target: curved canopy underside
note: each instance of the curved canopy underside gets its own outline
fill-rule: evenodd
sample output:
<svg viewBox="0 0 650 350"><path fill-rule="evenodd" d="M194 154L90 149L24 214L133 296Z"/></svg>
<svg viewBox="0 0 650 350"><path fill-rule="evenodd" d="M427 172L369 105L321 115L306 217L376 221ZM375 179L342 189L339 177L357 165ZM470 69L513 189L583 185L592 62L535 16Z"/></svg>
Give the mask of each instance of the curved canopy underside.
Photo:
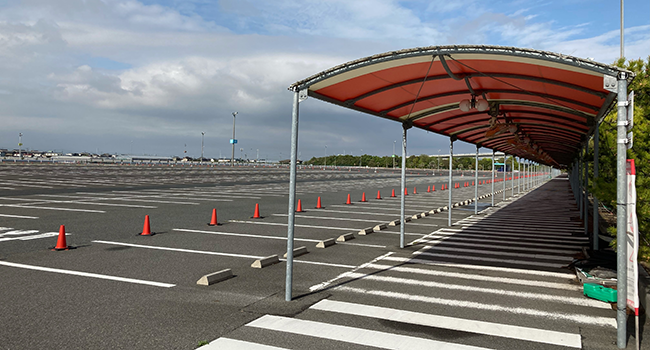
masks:
<svg viewBox="0 0 650 350"><path fill-rule="evenodd" d="M309 96L345 107L391 120L545 164L563 167L571 163L584 142L593 132L595 127L613 106L616 100L615 83L619 72L626 72L630 81L633 76L630 72L616 67L564 55L534 50L492 46L439 46L390 52L352 61L317 74L290 86L291 91L307 91Z"/></svg>

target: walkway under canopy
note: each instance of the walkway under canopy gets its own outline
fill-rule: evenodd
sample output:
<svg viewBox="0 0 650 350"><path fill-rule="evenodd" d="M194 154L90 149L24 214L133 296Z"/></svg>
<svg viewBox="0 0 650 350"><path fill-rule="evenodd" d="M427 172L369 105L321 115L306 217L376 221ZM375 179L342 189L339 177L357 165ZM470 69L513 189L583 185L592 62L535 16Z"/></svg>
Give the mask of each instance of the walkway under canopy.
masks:
<svg viewBox="0 0 650 350"><path fill-rule="evenodd" d="M309 96L352 109L377 116L481 146L556 167L567 167L576 158L584 142L594 131L595 127L616 103L616 86L618 74L627 70L591 61L549 52L509 47L487 46L433 46L384 53L342 64L295 83L288 88L293 91L306 91ZM633 74L627 74L628 81L633 78Z"/></svg>

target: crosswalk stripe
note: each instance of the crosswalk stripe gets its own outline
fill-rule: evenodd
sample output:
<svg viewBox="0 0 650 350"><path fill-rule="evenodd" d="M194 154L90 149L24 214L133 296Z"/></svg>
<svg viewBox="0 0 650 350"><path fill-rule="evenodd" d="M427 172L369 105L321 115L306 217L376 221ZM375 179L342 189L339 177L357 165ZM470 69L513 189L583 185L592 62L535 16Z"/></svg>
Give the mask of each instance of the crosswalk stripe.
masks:
<svg viewBox="0 0 650 350"><path fill-rule="evenodd" d="M522 315L549 318L547 319L569 321L584 324L599 326L616 327L616 320L613 318L592 316L579 314L568 314L553 312L548 312L540 310L518 307L509 307L500 305L479 303L479 302L466 301L455 299L448 299L418 295L378 290L374 290L342 286L336 286L335 290L367 295L371 295L389 298L413 301L464 308L491 311L498 311Z"/></svg>
<svg viewBox="0 0 650 350"><path fill-rule="evenodd" d="M403 350L422 349L455 350L485 350L486 348L450 343L415 337L370 330L359 328L329 324L320 322L269 315L265 315L249 323L245 326L290 333L332 340L385 349Z"/></svg>
<svg viewBox="0 0 650 350"><path fill-rule="evenodd" d="M543 300L549 302L568 304L589 307L598 307L601 302L594 300L583 298L565 297L539 293L522 292L493 288L487 288L431 281L427 281L394 277L386 276L369 275L360 273L350 273L346 276L349 278L383 282L442 289L456 290L468 292L472 292L501 295L528 299Z"/></svg>
<svg viewBox="0 0 650 350"><path fill-rule="evenodd" d="M206 345L202 346L200 350L287 350L289 349L244 341L234 339L226 338L219 338Z"/></svg>
<svg viewBox="0 0 650 350"><path fill-rule="evenodd" d="M506 267L501 267L485 265L476 265L459 263L449 262L438 260L429 260L414 258L397 257L391 256L384 259L390 261L409 263L416 264L436 266L441 266L466 269L480 270L495 271L530 275L554 277L566 279L574 279L576 275L567 273L525 269L521 269Z"/></svg>
<svg viewBox="0 0 650 350"><path fill-rule="evenodd" d="M446 240L450 237L445 236L438 239L420 240L419 242L425 243L450 245L453 246L469 247L488 248L521 251L549 253L555 253L559 256L564 255L574 254L580 251L577 247L556 247L551 249L549 248L535 248L516 246L510 245L506 242L501 242L501 245L491 244L485 244L485 240L474 240L482 243L457 242L456 240L462 240L462 238L454 237L453 241Z"/></svg>
<svg viewBox="0 0 650 350"><path fill-rule="evenodd" d="M425 246L424 249L426 249L438 251L442 250L443 251L458 252L474 254L494 255L503 256L519 257L537 259L541 259L561 261L569 262L574 259L570 256L562 256L552 255L538 254L516 253L500 251L489 251L472 249L456 248L436 246ZM420 254L426 254L424 253L417 253Z"/></svg>
<svg viewBox="0 0 650 350"><path fill-rule="evenodd" d="M562 332L503 324L442 316L428 314L361 304L336 301L325 299L310 307L310 309L355 315L412 324L494 336L577 348L582 348L581 335Z"/></svg>
<svg viewBox="0 0 650 350"><path fill-rule="evenodd" d="M434 257L435 258L449 258L456 259L473 260L494 262L511 264L526 265L545 267L558 268L563 267L559 264L545 263L533 261L529 261L512 259L494 258L482 257L469 255L465 255L461 256L457 254L449 254L426 252L419 252L418 255Z"/></svg>

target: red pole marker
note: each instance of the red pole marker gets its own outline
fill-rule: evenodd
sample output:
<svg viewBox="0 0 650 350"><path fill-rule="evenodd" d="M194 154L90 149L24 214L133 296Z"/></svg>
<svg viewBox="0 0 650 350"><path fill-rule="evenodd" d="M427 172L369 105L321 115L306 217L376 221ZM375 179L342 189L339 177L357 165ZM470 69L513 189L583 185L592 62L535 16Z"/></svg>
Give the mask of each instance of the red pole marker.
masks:
<svg viewBox="0 0 650 350"><path fill-rule="evenodd" d="M299 198L298 201L296 212L304 212L302 208L301 200Z"/></svg>
<svg viewBox="0 0 650 350"><path fill-rule="evenodd" d="M139 234L145 236L153 235L150 229L150 222L149 215L147 215L146 214L145 219L142 233Z"/></svg>
<svg viewBox="0 0 650 350"><path fill-rule="evenodd" d="M377 199L381 200L382 198L379 190L378 190L376 199Z"/></svg>
<svg viewBox="0 0 650 350"><path fill-rule="evenodd" d="M350 196L350 194L347 195L347 200L345 204L350 205L352 204Z"/></svg>
<svg viewBox="0 0 650 350"><path fill-rule="evenodd" d="M257 202L255 206L254 216L251 218L263 218L260 216L259 205Z"/></svg>
<svg viewBox="0 0 650 350"><path fill-rule="evenodd" d="M321 209L323 208L321 204L321 198L319 195L317 202L316 210L317 209Z"/></svg>
<svg viewBox="0 0 650 350"><path fill-rule="evenodd" d="M395 192L395 191L393 188L392 191L391 197L396 197Z"/></svg>
<svg viewBox="0 0 650 350"><path fill-rule="evenodd" d="M363 191L362 196L361 202L367 202L365 192L364 193Z"/></svg>
<svg viewBox="0 0 650 350"><path fill-rule="evenodd" d="M214 226L219 225L217 221L217 217L216 208L213 208L212 215L212 217L210 223L207 224L210 226Z"/></svg>
<svg viewBox="0 0 650 350"><path fill-rule="evenodd" d="M72 247L67 246L65 234L65 226L60 224L60 228L56 246L51 250L54 251L68 250Z"/></svg>

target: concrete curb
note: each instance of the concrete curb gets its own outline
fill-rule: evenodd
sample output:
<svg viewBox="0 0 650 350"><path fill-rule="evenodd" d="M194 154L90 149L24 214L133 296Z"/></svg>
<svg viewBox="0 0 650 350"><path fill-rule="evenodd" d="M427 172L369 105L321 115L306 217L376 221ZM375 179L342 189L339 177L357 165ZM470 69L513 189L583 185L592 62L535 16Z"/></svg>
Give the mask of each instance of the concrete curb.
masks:
<svg viewBox="0 0 650 350"><path fill-rule="evenodd" d="M336 244L336 240L334 238L330 238L317 243L316 248L326 248L328 247Z"/></svg>
<svg viewBox="0 0 650 350"><path fill-rule="evenodd" d="M401 222L398 218L397 220L394 220L388 223L388 226L396 226L401 224Z"/></svg>
<svg viewBox="0 0 650 350"><path fill-rule="evenodd" d="M365 235L370 234L374 232L373 229L374 228L364 228L366 229L362 229L357 233L360 235Z"/></svg>
<svg viewBox="0 0 650 350"><path fill-rule="evenodd" d="M376 232L387 228L387 224L379 224L373 227L373 231Z"/></svg>
<svg viewBox="0 0 650 350"><path fill-rule="evenodd" d="M355 238L354 234L352 233L347 233L349 234L344 234L339 236L336 240L338 242L343 242L351 240Z"/></svg>
<svg viewBox="0 0 650 350"><path fill-rule="evenodd" d="M296 257L307 254L309 252L305 246L300 246L302 247L295 248L293 251L293 256ZM287 253L285 253L283 257L286 258L287 258Z"/></svg>
<svg viewBox="0 0 650 350"><path fill-rule="evenodd" d="M254 261L251 265L251 267L256 268L263 268L274 264L279 263L279 258L277 254L276 254Z"/></svg>
<svg viewBox="0 0 650 350"><path fill-rule="evenodd" d="M231 269L224 269L213 273L202 276L196 283L198 285L203 285L208 286L228 279L234 277L232 273Z"/></svg>

